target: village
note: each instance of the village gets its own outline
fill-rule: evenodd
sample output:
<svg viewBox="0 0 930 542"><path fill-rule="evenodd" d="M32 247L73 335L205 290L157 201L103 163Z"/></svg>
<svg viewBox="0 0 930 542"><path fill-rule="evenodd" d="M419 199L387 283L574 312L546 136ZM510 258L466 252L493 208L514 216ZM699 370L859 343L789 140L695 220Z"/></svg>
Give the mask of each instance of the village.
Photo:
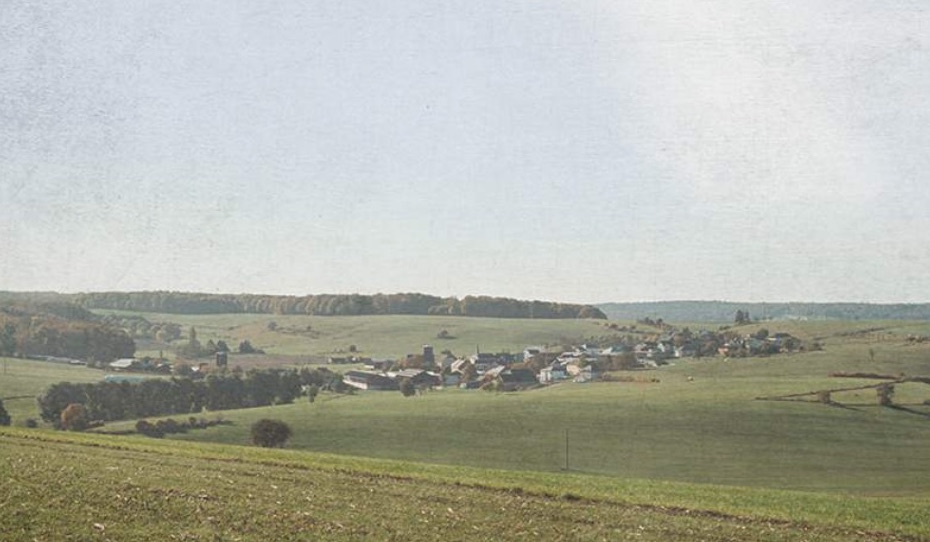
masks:
<svg viewBox="0 0 930 542"><path fill-rule="evenodd" d="M704 331L693 333L686 328L680 331L672 329L657 337L640 341L620 341L605 347L589 344L582 344L566 349L531 346L516 354L508 352L482 352L476 347L475 353L462 357L445 350L437 356L432 345L424 344L420 354L410 354L400 360L353 357L329 357L328 364L362 364L364 369L352 369L343 374L343 383L361 390L398 390L405 380L411 381L417 389L458 387L464 389L486 389L496 391L512 391L565 382L582 384L606 378L606 372L622 370L648 370L672 363L677 359L722 356L728 358L768 356L805 350L800 340L786 333L771 333L764 329L752 334Z"/></svg>
<svg viewBox="0 0 930 542"><path fill-rule="evenodd" d="M646 319L637 323L642 327L605 324L614 333L609 338L573 345L526 346L521 352L485 352L477 345L471 355L456 355L447 348L437 353L433 345L424 343L419 351L399 358L365 357L355 350L349 356L338 354L319 359L314 365L325 367L333 378L341 381L338 389L381 391L413 389L419 391L443 388L482 389L493 391L515 391L563 383L583 384L594 381L617 378L616 371L648 371L684 359L761 357L818 349L818 344L807 345L788 333L770 333L765 327L748 334L726 325L715 331L705 330L693 331ZM197 349L201 354L194 358L183 355L196 343L195 339L179 349L177 359L172 362L162 357L122 358L106 363L96 363L95 368L107 370L106 381L137 381L144 378L131 373L150 373L197 379L203 378L212 373L242 373L242 367L236 362L265 354L242 341L239 351ZM49 362L76 364L87 364L81 360L64 357L38 356ZM444 331L436 337L442 340Z"/></svg>

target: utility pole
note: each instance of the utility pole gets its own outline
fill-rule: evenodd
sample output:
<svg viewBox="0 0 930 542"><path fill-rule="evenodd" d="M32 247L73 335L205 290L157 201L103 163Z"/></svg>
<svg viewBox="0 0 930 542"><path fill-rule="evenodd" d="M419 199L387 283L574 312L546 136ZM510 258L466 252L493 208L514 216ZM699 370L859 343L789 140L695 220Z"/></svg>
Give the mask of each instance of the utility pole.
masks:
<svg viewBox="0 0 930 542"><path fill-rule="evenodd" d="M569 453L569 430L567 427L565 430L565 465L564 470L570 470Z"/></svg>

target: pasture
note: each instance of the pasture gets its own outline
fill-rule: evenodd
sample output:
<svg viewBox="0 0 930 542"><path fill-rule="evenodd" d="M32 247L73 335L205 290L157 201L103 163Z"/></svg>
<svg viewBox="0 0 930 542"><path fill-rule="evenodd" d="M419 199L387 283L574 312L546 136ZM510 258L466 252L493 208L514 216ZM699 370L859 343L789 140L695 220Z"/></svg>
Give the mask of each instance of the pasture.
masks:
<svg viewBox="0 0 930 542"><path fill-rule="evenodd" d="M895 400L901 410L878 406L874 389L836 395L841 407L813 402L760 401L756 398L875 383L869 380L830 378L832 372L868 371L889 374L930 375L930 350L903 342L871 343L839 332L824 339L825 350L764 358L687 360L658 370L615 374L635 381L558 385L542 389L510 394L448 389L406 399L396 392L364 392L351 396L323 395L312 405L304 399L294 404L222 413L235 424L171 438L246 445L249 425L263 416L283 419L295 430L291 448L320 452L489 468L555 472L565 468L566 431L570 470L616 477L878 495L930 495L930 462L926 461L930 440L930 386L914 383L897 386Z"/></svg>
<svg viewBox="0 0 930 542"><path fill-rule="evenodd" d="M15 425L22 425L27 418L39 419L36 397L50 385L59 382L96 382L102 380L105 374L103 371L92 369L86 367L40 361L10 358L0 358L0 396Z"/></svg>
<svg viewBox="0 0 930 542"><path fill-rule="evenodd" d="M682 541L686 540L835 541L922 540L930 535L930 516L927 499L886 499L633 480L567 473L542 474L442 466L274 450L24 430L0 429L0 476L9 483L0 508L0 534L9 541L74 539L141 540L594 540Z"/></svg>
<svg viewBox="0 0 930 542"><path fill-rule="evenodd" d="M170 322L180 324L186 334L189 327L194 327L201 342L225 340L234 350L241 340L249 340L252 345L272 355L319 358L333 355L350 356L350 347L354 345L358 356L396 358L420 351L422 344L432 344L438 352L448 349L459 355L472 354L477 349L488 352L521 352L526 346L554 344L571 344L606 333L602 321L586 320L505 319L439 316L319 316L251 314L190 315L95 311L100 314L139 315L153 322ZM157 355L159 349L169 349L170 345L140 344L140 350ZM450 338L437 338L444 329Z"/></svg>
<svg viewBox="0 0 930 542"><path fill-rule="evenodd" d="M446 389L406 398L397 392L362 392L352 395L321 394L313 405L303 397L293 404L220 413L233 424L179 434L160 440L132 436L72 435L45 430L4 429L2 459L11 479L21 480L15 502L34 503L30 511L6 506L2 524L15 526L22 539L55 538L66 526L53 515L58 506L92 533L97 523L116 538L257 538L262 533L280 533L263 516L277 517L294 532L330 539L389 538L521 539L634 538L645 540L856 540L924 539L930 535L930 455L930 385L914 383L896 385L895 408L879 406L874 389L837 393L831 406L807 397L790 402L758 399L875 383L868 379L830 377L836 372L930 376L930 343L907 339L929 328L908 322L769 322L745 327L744 333L764 327L820 343L824 349L770 357L685 359L655 370L613 373L614 382L563 384L514 394ZM0 397L34 395L55 381L99 380L101 371L8 358L0 385ZM264 417L284 420L294 429L287 451L268 451L248 447L250 424ZM375 317L352 325L382 330L372 344L389 345L390 326L415 325L423 333L436 328L430 317L401 317L393 324ZM468 326L503 326L493 336L535 337L526 343L547 343L528 322L468 321ZM33 398L6 402L18 426L24 416L37 417ZM71 503L76 493L103 502L100 514ZM144 519L150 510L174 519L144 531ZM365 344L365 338L333 324L332 335L347 333L340 341ZM244 502L234 487L246 488L256 513L235 512ZM575 322L590 337L604 332L603 323ZM114 470L78 460L88 454L88 446ZM225 323L267 328L265 317L247 325L238 314ZM129 429L134 421L107 424L102 430ZM35 506L49 497L55 491L54 506ZM124 502L106 500L107 494L120 494ZM427 506L427 502L451 503L446 508ZM183 515L193 506L205 514ZM100 481L93 488L80 480ZM344 515L349 504L358 512Z"/></svg>

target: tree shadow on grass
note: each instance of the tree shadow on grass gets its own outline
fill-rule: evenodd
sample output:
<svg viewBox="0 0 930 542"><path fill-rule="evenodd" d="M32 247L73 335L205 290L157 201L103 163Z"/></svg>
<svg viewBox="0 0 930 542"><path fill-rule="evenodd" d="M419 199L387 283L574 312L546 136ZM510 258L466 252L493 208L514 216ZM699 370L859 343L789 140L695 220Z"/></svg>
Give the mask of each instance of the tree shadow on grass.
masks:
<svg viewBox="0 0 930 542"><path fill-rule="evenodd" d="M926 418L930 419L930 413L928 413L913 409L903 405L894 404L892 405L888 405L888 408L920 416Z"/></svg>
<svg viewBox="0 0 930 542"><path fill-rule="evenodd" d="M861 412L861 409L845 404L837 402L832 402L827 403L819 403L829 406L837 408L859 412Z"/></svg>

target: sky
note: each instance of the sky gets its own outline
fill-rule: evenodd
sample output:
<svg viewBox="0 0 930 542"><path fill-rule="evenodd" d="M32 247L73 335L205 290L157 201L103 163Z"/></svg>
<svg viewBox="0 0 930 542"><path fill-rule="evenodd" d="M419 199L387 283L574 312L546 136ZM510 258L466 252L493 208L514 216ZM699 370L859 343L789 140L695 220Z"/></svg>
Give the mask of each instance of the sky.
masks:
<svg viewBox="0 0 930 542"><path fill-rule="evenodd" d="M925 0L731 0L295 1L95 1L0 1L0 290L106 291L149 290L284 294L420 292L446 296L488 295L585 303L670 300L930 302L930 15Z"/></svg>

